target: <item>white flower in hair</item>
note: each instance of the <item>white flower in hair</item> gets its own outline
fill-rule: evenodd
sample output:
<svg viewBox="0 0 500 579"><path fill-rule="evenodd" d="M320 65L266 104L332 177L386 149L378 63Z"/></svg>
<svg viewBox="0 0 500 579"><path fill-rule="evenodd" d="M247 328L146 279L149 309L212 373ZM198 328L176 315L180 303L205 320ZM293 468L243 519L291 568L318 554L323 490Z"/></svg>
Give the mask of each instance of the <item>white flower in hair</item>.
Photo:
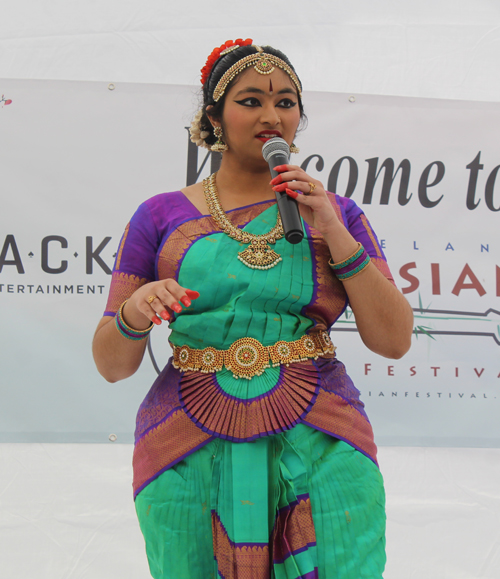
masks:
<svg viewBox="0 0 500 579"><path fill-rule="evenodd" d="M211 150L211 145L207 144L205 140L210 134L208 131L201 131L201 119L203 115L203 111L200 109L195 115L189 130L190 134L190 140L198 146Z"/></svg>

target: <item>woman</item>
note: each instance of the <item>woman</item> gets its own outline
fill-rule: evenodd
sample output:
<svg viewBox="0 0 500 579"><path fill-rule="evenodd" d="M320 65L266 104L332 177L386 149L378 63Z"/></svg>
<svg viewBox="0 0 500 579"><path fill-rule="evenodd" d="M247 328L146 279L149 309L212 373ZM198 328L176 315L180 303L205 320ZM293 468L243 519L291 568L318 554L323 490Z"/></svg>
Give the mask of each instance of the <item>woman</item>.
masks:
<svg viewBox="0 0 500 579"><path fill-rule="evenodd" d="M261 154L264 141L279 135L291 146L303 115L301 83L285 55L271 48L254 46L251 41L236 40L214 50L202 71L204 105L192 124L192 139L200 146L223 152L220 170L211 178L176 192L159 195L142 204L125 230L116 260L107 308L94 336L94 355L99 372L111 382L131 376L141 364L149 331L162 320L170 323L173 357L150 390L138 413L134 459L134 493L153 578L340 578L381 578L385 562L385 524L383 484L377 465L373 435L357 391L337 358L327 331L349 303L365 346L386 357L400 358L410 347L413 312L394 285L380 247L367 219L351 200L325 192L324 185L293 164L276 167L280 175L269 183L269 169ZM273 189L297 199L307 235L297 246L285 242Z"/></svg>

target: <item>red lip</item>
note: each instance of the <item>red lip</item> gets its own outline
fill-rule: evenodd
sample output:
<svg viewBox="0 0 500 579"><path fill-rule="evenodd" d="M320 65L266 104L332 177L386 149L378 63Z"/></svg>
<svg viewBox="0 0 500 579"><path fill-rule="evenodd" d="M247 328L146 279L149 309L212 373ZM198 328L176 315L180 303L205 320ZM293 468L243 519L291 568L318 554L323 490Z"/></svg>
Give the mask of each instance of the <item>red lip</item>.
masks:
<svg viewBox="0 0 500 579"><path fill-rule="evenodd" d="M256 135L256 138L262 141L263 142L267 142L270 138L277 137L282 137L282 133L280 131L274 130L265 130L263 131L262 131ZM273 137L264 137L260 135L273 135Z"/></svg>

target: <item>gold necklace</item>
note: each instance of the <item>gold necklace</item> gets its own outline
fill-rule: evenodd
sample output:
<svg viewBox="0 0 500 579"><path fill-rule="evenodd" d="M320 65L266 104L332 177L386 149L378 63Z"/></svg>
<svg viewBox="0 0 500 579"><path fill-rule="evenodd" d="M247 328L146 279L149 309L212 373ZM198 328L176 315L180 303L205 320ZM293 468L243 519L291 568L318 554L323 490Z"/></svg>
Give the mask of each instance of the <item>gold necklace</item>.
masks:
<svg viewBox="0 0 500 579"><path fill-rule="evenodd" d="M232 238L241 243L250 244L246 249L238 253L238 259L245 265L250 268L264 270L270 269L282 261L282 257L273 250L269 244L273 244L284 236L284 233L280 216L278 212L276 225L266 234L258 235L247 232L240 229L231 223L221 206L216 185L216 172L209 177L203 180L204 192L205 197L211 216L222 231Z"/></svg>

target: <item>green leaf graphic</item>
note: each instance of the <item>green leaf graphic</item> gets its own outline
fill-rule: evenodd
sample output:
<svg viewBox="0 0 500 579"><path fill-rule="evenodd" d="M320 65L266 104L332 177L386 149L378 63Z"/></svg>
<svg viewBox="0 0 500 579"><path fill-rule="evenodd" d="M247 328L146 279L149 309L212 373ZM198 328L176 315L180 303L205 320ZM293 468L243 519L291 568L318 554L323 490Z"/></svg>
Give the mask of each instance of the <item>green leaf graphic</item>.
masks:
<svg viewBox="0 0 500 579"><path fill-rule="evenodd" d="M434 336L433 336L426 330L432 330L432 328L423 326L415 326L414 331L415 334L418 340L418 338L419 333L423 334L434 340L435 340Z"/></svg>

